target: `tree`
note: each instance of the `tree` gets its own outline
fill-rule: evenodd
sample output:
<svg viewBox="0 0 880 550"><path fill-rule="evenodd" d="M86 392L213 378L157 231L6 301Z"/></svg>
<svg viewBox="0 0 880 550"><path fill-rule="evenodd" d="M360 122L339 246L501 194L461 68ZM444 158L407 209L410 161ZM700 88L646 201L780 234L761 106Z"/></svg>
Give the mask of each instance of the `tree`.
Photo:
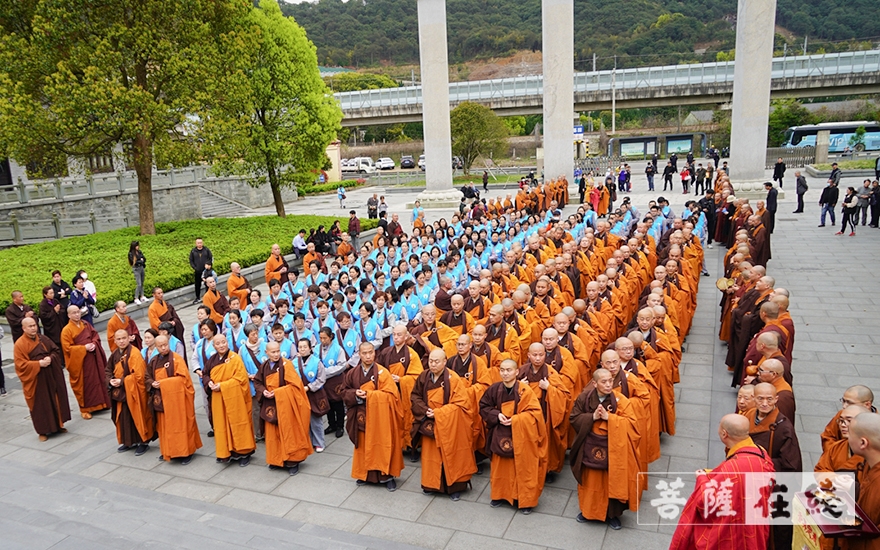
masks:
<svg viewBox="0 0 880 550"><path fill-rule="evenodd" d="M155 234L151 179L154 157L158 165L175 164L192 160L195 141L189 124L200 112L215 80L209 68L216 65L216 37L225 32L248 8L244 0L143 0L135 3L117 0L6 0L0 7L0 149L23 164L70 156L82 157L105 152L122 143L137 175L141 234Z"/></svg>
<svg viewBox="0 0 880 550"><path fill-rule="evenodd" d="M771 112L769 116L767 145L770 147L777 147L782 145L785 140L785 132L789 127L813 123L813 117L811 113L795 100L789 99L771 101Z"/></svg>
<svg viewBox="0 0 880 550"><path fill-rule="evenodd" d="M865 140L866 128L863 126L859 126L849 140L849 144L854 150L859 152L864 151L865 147Z"/></svg>
<svg viewBox="0 0 880 550"><path fill-rule="evenodd" d="M304 30L294 20L283 15L276 0L262 0L259 6L252 9L242 28L224 44L228 49L224 58L229 61L225 83L229 89L238 91L219 97L214 110L204 123L206 133L211 136L209 152L218 173L244 175L253 187L269 182L278 216L285 217L285 209L280 190L286 187L310 184L327 164L326 147L336 136L342 116L341 109L320 77L315 47L307 38Z"/></svg>
<svg viewBox="0 0 880 550"><path fill-rule="evenodd" d="M506 147L506 139L509 135L508 129L503 120L499 117L489 108L474 102L463 102L450 112L452 147L453 154L461 157L465 174L469 175L471 166L479 155L502 154Z"/></svg>
<svg viewBox="0 0 880 550"><path fill-rule="evenodd" d="M526 116L510 116L501 118L508 128L510 135L519 136L524 135L526 124Z"/></svg>
<svg viewBox="0 0 880 550"><path fill-rule="evenodd" d="M391 88L398 87L399 83L393 80L389 77L381 74L377 74L350 72L345 72L326 78L325 82L331 87L334 92L341 92L371 89Z"/></svg>

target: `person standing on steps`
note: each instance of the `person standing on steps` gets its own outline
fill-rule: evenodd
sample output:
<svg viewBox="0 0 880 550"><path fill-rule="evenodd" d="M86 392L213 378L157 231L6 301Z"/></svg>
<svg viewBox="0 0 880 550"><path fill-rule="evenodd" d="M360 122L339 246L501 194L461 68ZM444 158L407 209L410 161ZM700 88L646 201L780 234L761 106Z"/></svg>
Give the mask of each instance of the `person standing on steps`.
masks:
<svg viewBox="0 0 880 550"><path fill-rule="evenodd" d="M128 255L128 260L133 272L136 285L134 303L137 305L147 301L144 295L144 284L146 259L143 253L140 249L139 241L132 241Z"/></svg>
<svg viewBox="0 0 880 550"><path fill-rule="evenodd" d="M808 191L809 188L805 178L800 171L795 171L796 181L797 207L793 213L803 213L804 204L803 199L804 194Z"/></svg>
<svg viewBox="0 0 880 550"><path fill-rule="evenodd" d="M780 156L774 166L774 170L772 180L779 183L779 188L783 188L783 180L786 169L786 165Z"/></svg>

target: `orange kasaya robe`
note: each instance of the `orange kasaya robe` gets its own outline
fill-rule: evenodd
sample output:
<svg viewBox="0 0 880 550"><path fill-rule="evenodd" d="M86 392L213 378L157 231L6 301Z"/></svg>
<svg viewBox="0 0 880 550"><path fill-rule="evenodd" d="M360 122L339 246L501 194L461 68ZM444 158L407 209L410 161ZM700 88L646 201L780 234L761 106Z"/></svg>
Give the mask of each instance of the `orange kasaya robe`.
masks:
<svg viewBox="0 0 880 550"><path fill-rule="evenodd" d="M265 264L265 279L267 286L272 279L276 279L282 282L286 277L286 271L282 273L281 269L289 267L283 256L280 255L276 257L274 254L270 254ZM310 264L306 264L304 259L304 266L308 266Z"/></svg>
<svg viewBox="0 0 880 550"><path fill-rule="evenodd" d="M497 347L490 343L484 341L481 345L474 344L472 348L472 353L478 357L482 357L485 362L489 376L489 385L496 383L501 381L500 374L500 364L504 355L499 351ZM478 409L476 414L479 414Z"/></svg>
<svg viewBox="0 0 880 550"><path fill-rule="evenodd" d="M112 404L111 417L116 427L117 440L121 445L130 446L150 442L154 435L154 417L149 405L149 397L145 379L147 366L141 354L134 346L129 346L125 349L118 348L111 355L107 367L107 380L113 378L123 380L118 392L111 389L111 400Z"/></svg>
<svg viewBox="0 0 880 550"><path fill-rule="evenodd" d="M596 212L598 216L602 216L608 213L610 197L610 192L606 186L602 186L597 189L599 189L600 195L598 205Z"/></svg>
<svg viewBox="0 0 880 550"><path fill-rule="evenodd" d="M492 500L504 500L512 505L516 501L520 508L531 508L536 506L543 490L547 470L548 436L540 402L528 384L516 380L509 391L502 382L491 385L480 400L480 414L487 427L487 451L492 452L490 483ZM505 426L500 423L499 412L510 419L510 426Z"/></svg>
<svg viewBox="0 0 880 550"><path fill-rule="evenodd" d="M475 324L475 321L471 314L463 310L460 314L456 315L454 311L447 311L441 316L440 321L445 325L457 333L459 336L470 333Z"/></svg>
<svg viewBox="0 0 880 550"><path fill-rule="evenodd" d="M41 435L48 435L60 431L71 417L66 384L61 363L61 351L47 336L37 333L33 340L25 334L18 338L14 345L14 359L15 371L22 385L22 390L29 410L32 423L36 432ZM47 357L51 358L51 362L47 367L40 366L40 361Z"/></svg>
<svg viewBox="0 0 880 550"><path fill-rule="evenodd" d="M644 356L645 366L659 387L660 397L660 431L671 435L675 435L675 398L673 377L672 350L666 337L661 332L651 329L650 342L647 338L641 349Z"/></svg>
<svg viewBox="0 0 880 550"><path fill-rule="evenodd" d="M194 401L195 392L188 368L182 357L173 351L165 356L158 354L153 356L148 365L145 382L149 388L157 380L161 386L152 389L154 404L158 393L161 397L163 411L155 411L156 428L159 436L161 455L166 462L174 458L186 457L195 453L202 445L195 414Z"/></svg>
<svg viewBox="0 0 880 550"><path fill-rule="evenodd" d="M309 429L311 417L311 408L301 378L290 360L283 358L275 364L267 360L260 366L253 380L257 398L261 405L261 424L266 446L266 461L268 465L278 467L289 467L302 462L314 452L311 442ZM265 397L264 391L275 392L272 398ZM267 421L266 417L275 418L276 422Z"/></svg>
<svg viewBox="0 0 880 550"><path fill-rule="evenodd" d="M401 398L402 422L402 445L404 449L411 447L411 437L409 428L413 421L410 397L417 379L424 369L421 359L411 347L404 345L399 351L395 345L391 345L380 352L377 358L380 364L386 365L391 375L395 375L399 377L397 384Z"/></svg>
<svg viewBox="0 0 880 550"><path fill-rule="evenodd" d="M530 363L521 367L518 376L520 381L528 384L538 399L541 406L548 436L547 471L560 473L565 461L565 453L568 447L569 411L571 400L571 393L559 373L545 362L536 372ZM541 389L539 383L545 377L549 382L549 387L545 390Z"/></svg>
<svg viewBox="0 0 880 550"><path fill-rule="evenodd" d="M227 293L230 298L235 297L239 298L241 306L249 303L249 295L251 291L251 286L247 279L243 277L239 274L231 273L226 283L227 285Z"/></svg>
<svg viewBox="0 0 880 550"><path fill-rule="evenodd" d="M471 416L472 430L472 451L482 451L485 447L485 427L479 415L479 402L488 387L492 384L490 375L485 358L477 355L472 352L465 361L458 354L447 360L446 366L448 370L457 374L466 388L466 393L469 399L468 406Z"/></svg>
<svg viewBox="0 0 880 550"><path fill-rule="evenodd" d="M443 323L437 320L431 328L427 327L424 322L414 326L410 331L411 334L422 347L425 352L425 356L429 355L434 349L442 349L449 358L456 353L456 343L460 334Z"/></svg>
<svg viewBox="0 0 880 550"><path fill-rule="evenodd" d="M520 352L519 336L514 328L506 322L502 320L498 325L488 325L486 342L495 346L499 351L501 355L501 359L511 359L520 364L521 357Z"/></svg>
<svg viewBox="0 0 880 550"><path fill-rule="evenodd" d="M610 512L617 516L626 507L633 512L638 510L640 497L638 452L640 436L637 418L631 401L617 393L609 394L602 405L609 410L608 420L593 420L593 413L600 402L597 391L593 389L581 394L576 400L571 413L571 423L575 426L577 437L573 443L569 459L572 471L578 483L579 508L583 516L590 520L607 521ZM585 444L588 432L607 437L607 470L592 469L584 466Z"/></svg>
<svg viewBox="0 0 880 550"><path fill-rule="evenodd" d="M644 451L642 456L649 464L660 457L660 392L656 382L644 363L633 358L625 364L621 364L621 369L635 374L647 391L649 396L646 412L647 416L646 429L642 432L642 437L645 441L645 445L641 447Z"/></svg>
<svg viewBox="0 0 880 550"><path fill-rule="evenodd" d="M222 326L225 314L230 310L227 298L215 289L213 290L208 289L204 294L202 300L203 305L209 308L210 312L209 316L218 326Z"/></svg>
<svg viewBox="0 0 880 550"><path fill-rule="evenodd" d="M71 385L82 413L104 410L110 408L110 400L105 378L106 358L99 335L91 325L84 321L75 322L71 320L61 332L61 341L65 359L65 365L68 371ZM90 343L95 344L95 350L88 352L85 346Z"/></svg>
<svg viewBox="0 0 880 550"><path fill-rule="evenodd" d="M219 391L214 391L211 397L211 403L216 455L220 459L227 458L233 453L240 455L250 455L255 449L254 424L252 418L252 403L248 373L240 356L234 352L228 351L225 361L220 357L216 358L221 362L211 367L206 374L216 384L220 386Z"/></svg>
<svg viewBox="0 0 880 550"><path fill-rule="evenodd" d="M430 371L424 371L418 378L411 397L414 422L411 426L411 438L421 440L421 487L425 490L449 493L459 492L467 488L468 481L477 470L472 444L473 424L473 404L465 380L446 368L435 380ZM430 408L433 417L429 418L426 413Z"/></svg>
<svg viewBox="0 0 880 550"><path fill-rule="evenodd" d="M115 333L119 330L126 330L130 336L134 335L136 339L131 343L138 349L142 348L142 343L139 331L133 319L126 315L121 320L115 312L108 321L107 326L107 340L111 353L116 351L117 347L114 338Z"/></svg>
<svg viewBox="0 0 880 550"><path fill-rule="evenodd" d="M362 365L349 369L346 373L342 391L343 401L346 406L346 429L354 446L351 474L352 478L374 482L378 482L388 478L398 477L403 468L402 443L402 411L397 386L386 368L374 363L365 372ZM355 395L358 389L366 391L366 397L361 400Z"/></svg>

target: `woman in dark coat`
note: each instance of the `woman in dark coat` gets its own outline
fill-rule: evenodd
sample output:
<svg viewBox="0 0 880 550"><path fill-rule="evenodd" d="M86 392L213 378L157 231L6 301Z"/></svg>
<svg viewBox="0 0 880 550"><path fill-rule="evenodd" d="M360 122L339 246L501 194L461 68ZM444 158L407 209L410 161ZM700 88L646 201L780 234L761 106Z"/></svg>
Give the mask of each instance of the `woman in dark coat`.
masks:
<svg viewBox="0 0 880 550"><path fill-rule="evenodd" d="M60 347L61 345L61 333L65 323L65 310L61 301L55 298L55 292L52 286L46 286L42 288L43 299L39 305L39 316L43 329L43 334L48 337L51 341Z"/></svg>

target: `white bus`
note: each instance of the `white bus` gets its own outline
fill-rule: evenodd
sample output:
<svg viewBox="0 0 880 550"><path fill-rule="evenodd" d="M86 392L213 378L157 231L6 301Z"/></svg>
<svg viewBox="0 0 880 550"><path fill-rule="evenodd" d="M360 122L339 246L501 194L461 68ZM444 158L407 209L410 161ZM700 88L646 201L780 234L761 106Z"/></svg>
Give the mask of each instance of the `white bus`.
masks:
<svg viewBox="0 0 880 550"><path fill-rule="evenodd" d="M818 131L826 130L830 131L829 153L842 153L849 149L857 152L868 151L880 151L880 123L866 121L823 123L815 125L807 125L791 127L786 130L783 147L815 147ZM866 131L863 142L850 146L850 140L859 127L864 127Z"/></svg>

